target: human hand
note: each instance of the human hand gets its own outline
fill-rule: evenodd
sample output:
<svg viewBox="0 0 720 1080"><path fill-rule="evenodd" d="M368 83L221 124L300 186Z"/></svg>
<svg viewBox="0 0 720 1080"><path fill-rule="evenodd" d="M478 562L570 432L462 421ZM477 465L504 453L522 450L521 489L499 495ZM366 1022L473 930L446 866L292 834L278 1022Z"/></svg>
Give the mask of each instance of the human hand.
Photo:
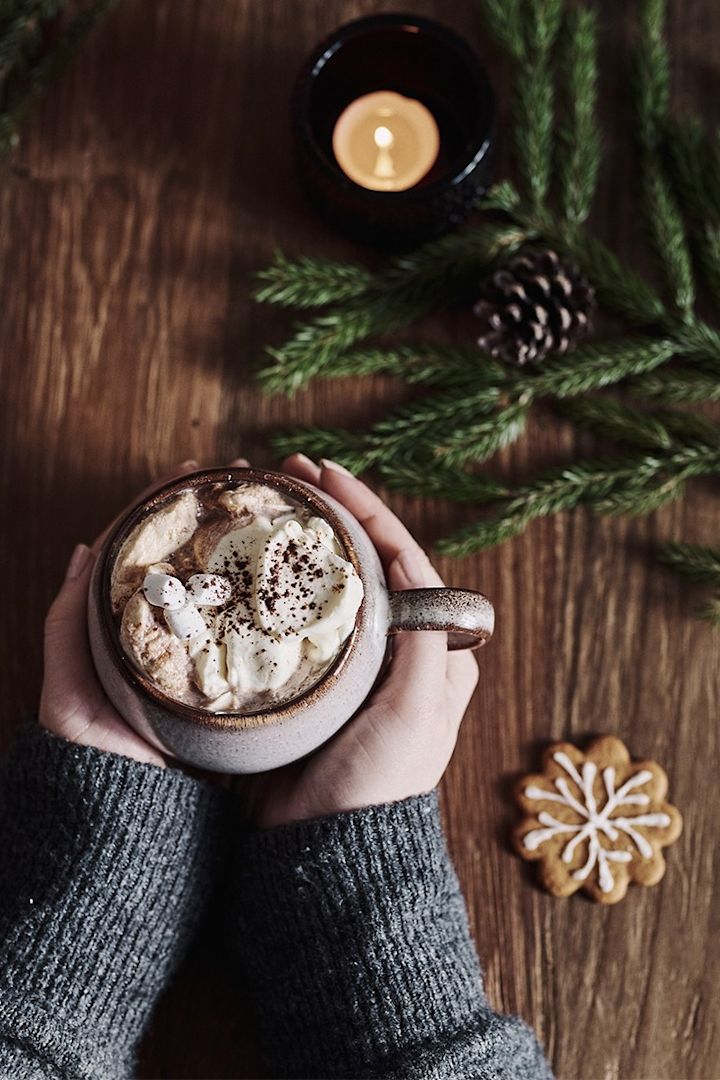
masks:
<svg viewBox="0 0 720 1080"><path fill-rule="evenodd" d="M50 732L70 741L118 754L140 762L165 767L165 757L131 728L112 705L97 677L90 652L87 629L87 607L88 589L93 565L108 531L104 531L91 548L83 544L77 546L68 565L64 582L48 613L45 624L44 657L44 675L39 712L39 723ZM166 476L159 479L140 495L141 499L164 482L178 478L197 469L197 462L187 460ZM247 465L246 459L236 459L230 465Z"/></svg>
<svg viewBox="0 0 720 1080"><path fill-rule="evenodd" d="M264 828L402 799L430 791L438 784L451 758L462 719L478 680L478 667L474 655L468 651L448 652L445 633L412 631L394 636L392 660L386 677L361 710L330 742L305 760L265 774L257 780L253 797L255 822ZM332 462L322 462L322 468L297 453L283 463L282 471L316 485L343 504L361 523L379 552L390 589L442 586L443 582L420 547L402 523L368 487Z"/></svg>

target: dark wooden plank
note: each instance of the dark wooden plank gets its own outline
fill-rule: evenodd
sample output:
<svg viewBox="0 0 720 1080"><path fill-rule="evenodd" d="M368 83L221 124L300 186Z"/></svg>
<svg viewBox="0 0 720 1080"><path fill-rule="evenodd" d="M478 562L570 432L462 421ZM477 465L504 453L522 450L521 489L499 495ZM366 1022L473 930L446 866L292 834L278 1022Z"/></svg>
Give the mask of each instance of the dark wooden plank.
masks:
<svg viewBox="0 0 720 1080"><path fill-rule="evenodd" d="M250 369L266 340L281 338L281 319L249 302L250 275L279 244L288 250L358 254L308 213L295 181L287 132L288 99L295 69L319 36L354 15L407 6L366 0L217 0L213 3L124 0L29 129L2 191L0 359L3 515L0 552L6 575L2 628L3 744L37 702L42 618L74 542L92 537L135 490L162 469L190 455L211 463L245 451L267 464L266 434L279 423L324 418L362 422L399 393L384 380L314 388L291 403L263 398L251 384ZM720 1033L713 1001L720 971L715 832L719 653L717 636L688 618L690 592L653 564L649 548L658 537L708 541L718 534L716 504L697 488L686 501L645 522L595 521L581 515L536 524L527 535L495 552L440 567L450 582L483 588L497 604L499 632L482 659L482 681L443 788L450 841L468 901L492 1001L529 1019L544 1039L560 1077L576 1080L710 1078L718 1072ZM669 855L668 876L657 890L634 889L619 907L605 911L579 898L559 902L539 892L530 871L506 850L509 780L535 764L539 748L550 739L617 731L637 755L656 757L670 773L672 800L685 812L686 833ZM257 1076L251 1004L241 996L241 977L221 964L215 942L203 938L164 998L142 1053L143 1076ZM602 6L605 49L601 81L609 151L596 217L603 234L628 253L637 247L625 85L633 8L614 0ZM677 100L719 112L720 22L713 0L671 0ZM506 465L521 472L568 449L570 434L536 424L525 442L506 453ZM458 516L458 510L393 496L393 504L427 543ZM416 0L414 11L438 16L484 46L474 6L458 0ZM487 53L500 98L500 163L507 159L508 84L497 56ZM473 325L440 319L437 331L462 339Z"/></svg>

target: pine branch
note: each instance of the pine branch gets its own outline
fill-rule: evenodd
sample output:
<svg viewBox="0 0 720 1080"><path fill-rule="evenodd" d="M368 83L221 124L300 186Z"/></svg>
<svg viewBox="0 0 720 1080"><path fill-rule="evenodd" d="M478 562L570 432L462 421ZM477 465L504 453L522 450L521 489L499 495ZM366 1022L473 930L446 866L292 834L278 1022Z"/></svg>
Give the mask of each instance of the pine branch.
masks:
<svg viewBox="0 0 720 1080"><path fill-rule="evenodd" d="M554 220L547 214L536 220L531 215L527 221L534 222L536 231L550 244L574 260L593 284L599 302L612 311L623 316L633 325L645 327L660 323L665 313L664 305L653 289L631 268L621 263L615 254L601 241L589 234L586 229Z"/></svg>
<svg viewBox="0 0 720 1080"><path fill-rule="evenodd" d="M684 490L685 482L694 475L692 470L685 470L668 476L659 473L652 476L630 482L610 492L603 498L593 502L592 508L596 513L608 516L641 516L654 512L680 496Z"/></svg>
<svg viewBox="0 0 720 1080"><path fill-rule="evenodd" d="M447 467L462 466L469 462L482 463L500 450L516 441L525 430L529 411L529 405L516 403L481 420L477 420L454 431L452 435L435 448L435 453Z"/></svg>
<svg viewBox="0 0 720 1080"><path fill-rule="evenodd" d="M17 88L12 90L5 99L0 117L0 156L6 155L18 142L18 130L32 108L50 84L60 77L72 61L83 42L97 23L114 4L117 0L95 0L74 16L60 34L48 53L35 62L23 75Z"/></svg>
<svg viewBox="0 0 720 1080"><path fill-rule="evenodd" d="M669 403L681 403L694 404L720 400L720 378L716 375L693 368L671 366L658 369L630 383L628 389L636 395L654 399Z"/></svg>
<svg viewBox="0 0 720 1080"><path fill-rule="evenodd" d="M675 572L696 582L707 583L720 587L720 551L707 547L692 544L676 542L667 542L660 547L659 556L661 560L672 568Z"/></svg>
<svg viewBox="0 0 720 1080"><path fill-rule="evenodd" d="M646 228L667 288L677 308L688 317L696 298L689 250L680 209L666 174L660 150L669 99L669 59L664 34L665 0L643 0L640 10L640 26L635 61L635 90L638 140L640 151L641 190Z"/></svg>
<svg viewBox="0 0 720 1080"><path fill-rule="evenodd" d="M298 326L293 336L281 346L266 350L274 362L259 372L259 380L268 391L292 394L317 375L332 373L335 364L344 352L372 335L382 335L399 330L430 309L455 296L460 282L484 270L501 256L517 249L528 234L516 225L490 224L445 237L409 255L395 258L386 272L375 276L365 293ZM289 262L279 269L272 287L279 291L295 288L295 263Z"/></svg>
<svg viewBox="0 0 720 1080"><path fill-rule="evenodd" d="M459 232L455 232L422 246L414 252L395 257L387 270L376 277L374 287L376 292L383 295L399 296L421 305L426 311L445 300L455 300L459 286L475 280L476 276L484 273L499 260L511 257L531 236L528 230L514 223L502 222L488 222Z"/></svg>
<svg viewBox="0 0 720 1080"><path fill-rule="evenodd" d="M383 334L402 327L412 320L418 312L411 307L396 307L381 300L376 300L356 308L337 308L297 327L294 336L279 348L268 348L267 353L275 361L259 372L259 379L265 390L290 394L307 384L313 377L329 370L342 352L372 334Z"/></svg>
<svg viewBox="0 0 720 1080"><path fill-rule="evenodd" d="M520 60L525 56L526 46L522 23L521 0L479 0L485 21L492 36L503 50L514 60Z"/></svg>
<svg viewBox="0 0 720 1080"><path fill-rule="evenodd" d="M37 50L40 40L43 23L50 20L59 12L66 0L50 0L41 6L36 0L29 2L20 2L16 0L0 12L0 84L4 83L12 72L27 65Z"/></svg>
<svg viewBox="0 0 720 1080"><path fill-rule="evenodd" d="M658 151L661 130L668 111L670 88L670 65L664 34L665 20L665 0L642 0L640 7L638 39L635 58L635 91L637 134L639 143L644 151Z"/></svg>
<svg viewBox="0 0 720 1080"><path fill-rule="evenodd" d="M356 265L337 263L328 260L302 256L291 262L282 252L276 252L273 263L257 274L257 279L262 283L253 296L258 302L275 304L279 306L301 308L320 307L353 299L367 292L371 285L373 278L371 273Z"/></svg>
<svg viewBox="0 0 720 1080"><path fill-rule="evenodd" d="M709 584L716 589L720 589L720 551L699 545L675 542L668 542L660 546L659 555L661 561L667 564L676 574L699 583ZM709 599L696 610L696 616L720 627L720 594Z"/></svg>
<svg viewBox="0 0 720 1080"><path fill-rule="evenodd" d="M470 473L458 468L450 468L433 458L410 458L403 461L380 466L380 474L384 482L391 488L422 497L431 497L458 502L467 502L479 505L507 498L510 492L504 485L482 473Z"/></svg>
<svg viewBox="0 0 720 1080"><path fill-rule="evenodd" d="M637 466L636 460L612 458L589 462L581 462L551 470L512 492L513 496L501 509L495 517L471 523L438 543L437 550L444 554L462 556L493 546L520 533L534 519L574 508L584 499L603 494L619 481L633 475Z"/></svg>
<svg viewBox="0 0 720 1080"><path fill-rule="evenodd" d="M716 371L720 376L720 333L715 328L700 320L696 320L689 324L677 325L672 329L673 339L677 348L677 353L685 359L696 361L710 370Z"/></svg>
<svg viewBox="0 0 720 1080"><path fill-rule="evenodd" d="M695 300L695 286L686 234L679 208L663 169L661 161L656 155L648 155L643 169L642 184L642 201L646 209L646 226L665 285L675 305L686 318L690 318Z"/></svg>
<svg viewBox="0 0 720 1080"><path fill-rule="evenodd" d="M551 56L561 21L563 0L532 0L524 14L526 25L526 49L521 63L516 64L515 73L514 116L515 144L522 189L526 194L532 207L539 208L544 204L548 191L552 166L552 137L554 122L554 92Z"/></svg>
<svg viewBox="0 0 720 1080"><path fill-rule="evenodd" d="M560 356L547 362L536 374L531 372L524 378L522 390L534 399L541 397L565 398L574 396L617 383L631 376L650 372L670 359L674 351L674 344L666 339L653 339L638 337L627 337L614 342L594 342L580 346L569 356Z"/></svg>
<svg viewBox="0 0 720 1080"><path fill-rule="evenodd" d="M686 116L680 121L666 120L664 127L664 145L676 196L690 219L692 240L704 281L716 303L720 303L720 152L715 142L709 138L702 124L696 117Z"/></svg>
<svg viewBox="0 0 720 1080"><path fill-rule="evenodd" d="M280 432L271 438L271 444L277 456L282 458L301 450L315 459L330 458L343 465L354 473L361 473L376 464L376 451L368 444L364 435L337 428L297 427Z"/></svg>
<svg viewBox="0 0 720 1080"><path fill-rule="evenodd" d="M422 342L415 344L402 344L385 348L372 347L345 352L326 375L333 378L381 373L399 377L412 384L435 385L471 385L476 389L483 385L488 388L489 401L498 401L504 392L503 388L507 380L507 368L475 346L467 347L449 346Z"/></svg>
<svg viewBox="0 0 720 1080"><path fill-rule="evenodd" d="M522 532L532 520L574 508L583 502L600 513L648 512L679 493L687 480L696 476L720 473L720 452L698 451L696 447L690 447L667 454L643 454L578 462L551 471L515 491L512 498L503 506L495 517L471 523L440 542L437 546L442 553L461 556L493 546Z"/></svg>
<svg viewBox="0 0 720 1080"><path fill-rule="evenodd" d="M486 194L481 205L481 209L502 211L512 217L521 205L521 198L515 186L507 179L494 185Z"/></svg>
<svg viewBox="0 0 720 1080"><path fill-rule="evenodd" d="M570 401L556 403L556 409L580 426L597 434L635 446L651 449L669 450L678 445L706 447L710 452L720 448L720 427L692 413L667 410L654 413L643 412L610 398L599 396L593 396Z"/></svg>
<svg viewBox="0 0 720 1080"><path fill-rule="evenodd" d="M370 441L381 443L380 453L382 460L388 460L397 455L399 448L412 442L437 447L442 446L450 431L476 422L479 414L491 415L496 420L499 414L491 411L493 404L484 402L484 388L480 388L477 392L466 387L448 389L435 395L429 395L393 411L371 427L367 437Z"/></svg>
<svg viewBox="0 0 720 1080"><path fill-rule="evenodd" d="M700 606L696 612L698 618L709 622L716 627L720 627L720 598L715 598Z"/></svg>
<svg viewBox="0 0 720 1080"><path fill-rule="evenodd" d="M579 7L568 11L566 22L567 41L562 69L566 122L560 133L560 150L558 166L563 214L569 222L582 223L588 217L596 188L600 159L600 137L596 121L597 59L597 22L595 10Z"/></svg>

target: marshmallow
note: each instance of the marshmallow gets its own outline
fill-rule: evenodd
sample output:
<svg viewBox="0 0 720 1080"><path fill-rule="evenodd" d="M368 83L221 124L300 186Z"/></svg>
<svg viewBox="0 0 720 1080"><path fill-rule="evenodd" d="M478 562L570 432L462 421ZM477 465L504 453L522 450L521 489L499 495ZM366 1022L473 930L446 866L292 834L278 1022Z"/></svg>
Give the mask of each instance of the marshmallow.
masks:
<svg viewBox="0 0 720 1080"><path fill-rule="evenodd" d="M219 607L226 603L232 595L232 589L228 580L220 575L216 574L195 574L190 577L187 583L187 589L194 602L200 606Z"/></svg>
<svg viewBox="0 0 720 1080"><path fill-rule="evenodd" d="M165 609L165 619L169 627L178 638L187 641L207 633L207 626L202 616L193 603L189 601L177 610Z"/></svg>
<svg viewBox="0 0 720 1080"><path fill-rule="evenodd" d="M148 603L157 607L161 607L167 611L176 611L183 607L187 600L185 587L177 577L165 573L151 572L145 575L142 589Z"/></svg>

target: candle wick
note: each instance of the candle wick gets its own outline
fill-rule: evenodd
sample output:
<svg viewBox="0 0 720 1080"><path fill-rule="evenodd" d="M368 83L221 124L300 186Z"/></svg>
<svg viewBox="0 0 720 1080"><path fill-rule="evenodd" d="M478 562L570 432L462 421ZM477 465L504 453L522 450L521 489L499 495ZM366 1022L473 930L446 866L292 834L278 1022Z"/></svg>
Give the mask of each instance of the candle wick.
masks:
<svg viewBox="0 0 720 1080"><path fill-rule="evenodd" d="M379 125L375 130L374 135L374 141L378 149L378 153L373 171L374 175L382 179L387 179L395 177L396 173L390 151L394 144L394 137L390 129L383 125Z"/></svg>

